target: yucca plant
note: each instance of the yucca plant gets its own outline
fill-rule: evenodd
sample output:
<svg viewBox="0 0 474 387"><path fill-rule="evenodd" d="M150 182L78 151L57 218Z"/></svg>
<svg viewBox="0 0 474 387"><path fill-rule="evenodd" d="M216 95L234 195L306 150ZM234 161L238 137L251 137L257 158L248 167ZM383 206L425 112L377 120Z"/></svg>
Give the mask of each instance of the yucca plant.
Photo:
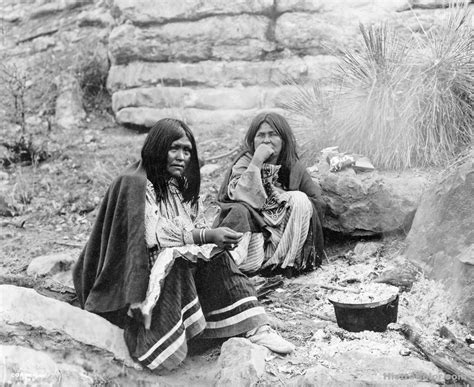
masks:
<svg viewBox="0 0 474 387"><path fill-rule="evenodd" d="M346 52L341 61L336 73L336 80L339 87L335 101L337 105L333 112L331 125L334 129L334 139L341 149L370 156L374 163L386 166L399 167L398 163L404 163L410 159L411 150L409 145L413 140L413 132L410 127L410 121L408 117L412 114L412 106L408 103L404 91L410 86L408 81L410 69L406 62L408 46L399 40L396 33L385 25L365 27L361 25L360 30L364 40L365 50L358 53Z"/></svg>
<svg viewBox="0 0 474 387"><path fill-rule="evenodd" d="M328 97L330 92L317 83L306 85L302 85L293 79L286 79L283 84L291 86L296 90L292 97L279 101L279 106L291 112L288 119L292 127L297 127L300 147L299 154L304 159L314 159L313 149L321 149L331 145L332 137L330 130L329 121L331 117L331 111L332 105Z"/></svg>
<svg viewBox="0 0 474 387"><path fill-rule="evenodd" d="M425 39L418 39L413 42L417 45L412 52L425 54L413 56L414 73L411 91L420 108L416 117L415 125L418 129L418 141L417 164L424 162L437 165L445 165L472 141L473 127L474 66L473 35L471 15L467 8L458 8L453 9L448 20L438 28L430 30L424 34Z"/></svg>
<svg viewBox="0 0 474 387"><path fill-rule="evenodd" d="M472 28L469 23L470 13L467 7L452 8L450 17L440 26L425 33L420 37L405 38L396 30L385 25L359 26L364 45L360 51L347 50L342 54L339 66L334 74L334 91L324 95L310 94L311 86L300 86L301 91L284 105L290 112L317 123L318 128L312 135L314 139L307 148L314 154L321 149L319 144L340 146L340 150L368 156L378 168L401 169L415 166L444 165L472 141L473 115L472 105L474 85L473 76ZM325 122L321 121L321 100L331 105L324 110Z"/></svg>

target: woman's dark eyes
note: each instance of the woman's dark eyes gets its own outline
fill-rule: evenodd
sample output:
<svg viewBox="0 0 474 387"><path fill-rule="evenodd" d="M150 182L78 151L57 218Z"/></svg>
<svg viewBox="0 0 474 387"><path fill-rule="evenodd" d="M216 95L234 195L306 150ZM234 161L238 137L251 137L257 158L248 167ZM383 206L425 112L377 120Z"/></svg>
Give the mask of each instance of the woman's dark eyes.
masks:
<svg viewBox="0 0 474 387"><path fill-rule="evenodd" d="M267 134L271 137L279 137L278 133L272 132ZM256 135L256 137L263 138L267 135L263 133L260 133Z"/></svg>
<svg viewBox="0 0 474 387"><path fill-rule="evenodd" d="M186 148L177 147L173 147L175 146L171 147L171 151L177 151L181 149L185 152L187 153L191 153L192 149L190 148L184 147Z"/></svg>

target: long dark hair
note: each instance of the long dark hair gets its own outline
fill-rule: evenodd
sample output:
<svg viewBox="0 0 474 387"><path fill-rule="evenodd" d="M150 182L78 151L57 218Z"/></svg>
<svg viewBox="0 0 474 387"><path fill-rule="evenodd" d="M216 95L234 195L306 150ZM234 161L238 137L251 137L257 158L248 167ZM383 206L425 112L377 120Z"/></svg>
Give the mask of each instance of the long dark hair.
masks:
<svg viewBox="0 0 474 387"><path fill-rule="evenodd" d="M200 187L200 173L197 149L194 136L189 127L183 122L176 119L166 118L158 121L150 130L146 138L141 151L142 162L148 178L154 186L157 197L157 200L167 200L167 184L169 177L167 170L167 164L168 152L171 148L171 144L185 135L190 141L192 145L191 158L182 178L178 180L179 187L185 202L197 203L199 197Z"/></svg>
<svg viewBox="0 0 474 387"><path fill-rule="evenodd" d="M274 112L262 112L253 119L247 132L244 141L249 150L253 154L255 151L254 140L257 132L263 123L267 123L274 130L278 133L282 140L282 149L276 163L282 166L279 176L279 179L287 188L289 183L289 173L293 164L299 159L296 147L296 140L293 131L285 118L279 114Z"/></svg>

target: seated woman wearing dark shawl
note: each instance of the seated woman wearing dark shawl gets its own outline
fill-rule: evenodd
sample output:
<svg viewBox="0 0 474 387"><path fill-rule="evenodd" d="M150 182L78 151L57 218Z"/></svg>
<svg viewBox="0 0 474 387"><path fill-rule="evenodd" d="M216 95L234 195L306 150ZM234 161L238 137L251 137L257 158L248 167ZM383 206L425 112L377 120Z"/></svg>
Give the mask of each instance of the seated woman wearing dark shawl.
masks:
<svg viewBox="0 0 474 387"><path fill-rule="evenodd" d="M242 234L225 227L213 229L207 228L199 200L200 178L197 149L192 132L183 122L172 119L164 119L157 122L148 134L141 152L141 161L134 164L112 182L101 205L90 237L73 271L74 284L81 305L84 309L101 315L124 329L126 343L133 358L152 370L173 369L183 361L187 354L187 340L197 336L204 338L223 338L240 335L280 353L289 353L295 347L270 329L264 309L258 303L254 289L246 276L241 273L229 254L229 250L242 239Z"/></svg>
<svg viewBox="0 0 474 387"><path fill-rule="evenodd" d="M321 224L322 208L323 204L319 190L297 157L295 137L288 123L281 115L272 112L258 114L252 121L245 138L246 150L239 155L229 170L221 187L218 197L222 211L216 224L244 233L243 237L231 254L241 271L248 274L259 272L269 274L281 272L287 276L292 276L304 270L310 270L321 264L323 253L323 237Z"/></svg>

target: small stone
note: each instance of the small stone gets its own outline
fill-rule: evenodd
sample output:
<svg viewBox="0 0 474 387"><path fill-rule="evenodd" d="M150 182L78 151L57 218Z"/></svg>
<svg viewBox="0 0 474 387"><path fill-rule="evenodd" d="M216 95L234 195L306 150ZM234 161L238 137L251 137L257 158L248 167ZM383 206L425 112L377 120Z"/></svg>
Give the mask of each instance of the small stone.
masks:
<svg viewBox="0 0 474 387"><path fill-rule="evenodd" d="M396 331L400 331L402 328L403 327L399 324L397 323L389 323L387 327L388 330Z"/></svg>
<svg viewBox="0 0 474 387"><path fill-rule="evenodd" d="M73 271L69 270L68 271L60 272L57 273L52 276L52 279L65 287L70 289L71 291L75 291L73 281L72 272Z"/></svg>
<svg viewBox="0 0 474 387"><path fill-rule="evenodd" d="M307 168L308 173L312 176L316 176L319 171L319 168L317 164L316 164L312 166Z"/></svg>
<svg viewBox="0 0 474 387"><path fill-rule="evenodd" d="M27 274L33 276L40 276L51 275L59 272L68 270L75 262L77 258L76 256L72 256L70 253L66 253L62 252L64 253L59 253L42 256L36 258L32 260L27 269Z"/></svg>
<svg viewBox="0 0 474 387"><path fill-rule="evenodd" d="M27 125L32 126L40 126L42 122L42 120L39 116L33 115L35 116L30 116L26 118L26 121Z"/></svg>
<svg viewBox="0 0 474 387"><path fill-rule="evenodd" d="M262 346L251 343L248 339L240 338L231 338L222 345L221 353L218 360L218 365L221 368L217 375L215 386L232 386L255 385L258 381L265 371L265 359L270 350Z"/></svg>
<svg viewBox="0 0 474 387"><path fill-rule="evenodd" d="M402 348L399 352L400 355L403 356L408 356L412 353L411 352L408 348Z"/></svg>
<svg viewBox="0 0 474 387"><path fill-rule="evenodd" d="M313 329L320 330L325 328L331 323L327 321L325 321L313 320L313 324L312 325Z"/></svg>
<svg viewBox="0 0 474 387"><path fill-rule="evenodd" d="M0 216L8 217L12 217L16 215L17 212L14 206L8 202L4 196L0 193Z"/></svg>
<svg viewBox="0 0 474 387"><path fill-rule="evenodd" d="M474 336L472 335L468 335L465 340L467 344L471 345L474 344Z"/></svg>
<svg viewBox="0 0 474 387"><path fill-rule="evenodd" d="M358 256L367 257L371 257L376 255L380 250L382 246L382 244L381 243L371 242L358 242L354 249L354 253Z"/></svg>
<svg viewBox="0 0 474 387"><path fill-rule="evenodd" d="M85 135L84 138L84 142L87 143L95 142L96 140L96 138L92 135Z"/></svg>
<svg viewBox="0 0 474 387"><path fill-rule="evenodd" d="M374 170L375 168L369 159L369 158L364 156L357 159L356 160L353 166L353 169L357 172L369 172Z"/></svg>
<svg viewBox="0 0 474 387"><path fill-rule="evenodd" d="M82 12L78 17L79 21L79 27L93 27L106 28L114 25L115 23L114 19L109 13L105 13L102 9L97 9L95 10L86 12Z"/></svg>
<svg viewBox="0 0 474 387"><path fill-rule="evenodd" d="M285 328L285 322L275 316L268 315L269 321L270 326L275 329L277 330L281 330Z"/></svg>
<svg viewBox="0 0 474 387"><path fill-rule="evenodd" d="M50 36L43 36L37 38L33 40L32 45L34 53L35 52L40 52L45 51L52 47L56 46L57 43L55 38L54 38Z"/></svg>
<svg viewBox="0 0 474 387"><path fill-rule="evenodd" d="M75 366L66 364L60 364L61 381L63 386L92 386L96 384L93 378L86 373L82 367Z"/></svg>

